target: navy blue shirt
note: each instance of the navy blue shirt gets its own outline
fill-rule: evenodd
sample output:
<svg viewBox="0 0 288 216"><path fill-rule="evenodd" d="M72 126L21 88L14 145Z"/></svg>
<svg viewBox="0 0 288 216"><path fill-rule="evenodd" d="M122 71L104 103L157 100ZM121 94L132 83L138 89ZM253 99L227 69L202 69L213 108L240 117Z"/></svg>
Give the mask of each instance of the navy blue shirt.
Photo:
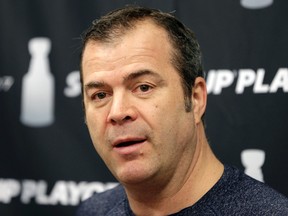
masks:
<svg viewBox="0 0 288 216"><path fill-rule="evenodd" d="M236 168L228 166L225 166L224 173L218 182L197 202L191 206L183 209L179 212L171 215L175 216L202 215L209 216L222 215L241 215L245 216L249 215L267 215L288 216L288 199L265 184L258 181L248 176ZM123 187L120 185L115 188L102 193L96 194L82 203L79 207L77 212L77 216L109 216L134 215L129 206L128 200Z"/></svg>

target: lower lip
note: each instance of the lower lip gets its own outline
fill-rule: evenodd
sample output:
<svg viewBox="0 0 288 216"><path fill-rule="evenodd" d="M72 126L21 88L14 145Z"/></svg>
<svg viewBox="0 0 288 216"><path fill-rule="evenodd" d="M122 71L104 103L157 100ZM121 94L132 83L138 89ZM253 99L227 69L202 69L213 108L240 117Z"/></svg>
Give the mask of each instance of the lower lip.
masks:
<svg viewBox="0 0 288 216"><path fill-rule="evenodd" d="M112 149L118 153L118 154L123 155L139 155L141 153L140 150L144 144L146 142L144 141L145 142L140 142L132 145L120 147L115 147Z"/></svg>

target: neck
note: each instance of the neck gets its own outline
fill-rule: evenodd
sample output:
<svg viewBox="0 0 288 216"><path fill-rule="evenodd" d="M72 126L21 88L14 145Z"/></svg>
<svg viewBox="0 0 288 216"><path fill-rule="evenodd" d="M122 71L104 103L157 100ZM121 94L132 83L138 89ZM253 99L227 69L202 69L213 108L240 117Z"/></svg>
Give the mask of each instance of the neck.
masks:
<svg viewBox="0 0 288 216"><path fill-rule="evenodd" d="M169 181L152 181L148 183L139 184L131 186L132 185L124 185L130 205L135 215L143 216L146 215L151 215L155 216L160 215L166 215L178 212L182 209L193 205L205 194L211 189L220 178L224 170L223 166L213 153L210 148L206 138L203 126L201 124L198 129L199 135L197 139L197 143L192 161L188 169L185 173L175 174ZM161 184L157 183L161 182Z"/></svg>

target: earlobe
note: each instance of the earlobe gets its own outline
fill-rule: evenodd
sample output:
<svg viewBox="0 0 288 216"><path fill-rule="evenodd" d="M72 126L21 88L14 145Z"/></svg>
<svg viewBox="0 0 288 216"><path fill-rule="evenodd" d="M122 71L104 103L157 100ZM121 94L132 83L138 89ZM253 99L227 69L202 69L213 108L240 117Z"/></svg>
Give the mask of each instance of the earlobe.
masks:
<svg viewBox="0 0 288 216"><path fill-rule="evenodd" d="M203 77L197 77L195 80L194 86L192 92L192 103L195 121L196 124L201 122L201 118L205 112L206 108L207 100L207 96L206 83Z"/></svg>

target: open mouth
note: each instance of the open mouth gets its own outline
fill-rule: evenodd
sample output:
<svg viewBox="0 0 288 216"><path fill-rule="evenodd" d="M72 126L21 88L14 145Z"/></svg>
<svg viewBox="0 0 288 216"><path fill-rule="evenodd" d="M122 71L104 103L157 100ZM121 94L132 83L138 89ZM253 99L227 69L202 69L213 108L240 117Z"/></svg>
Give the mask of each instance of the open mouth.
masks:
<svg viewBox="0 0 288 216"><path fill-rule="evenodd" d="M139 140L131 141L122 142L116 145L115 147L118 148L125 147L133 145L140 144L146 141L144 138L143 140Z"/></svg>

